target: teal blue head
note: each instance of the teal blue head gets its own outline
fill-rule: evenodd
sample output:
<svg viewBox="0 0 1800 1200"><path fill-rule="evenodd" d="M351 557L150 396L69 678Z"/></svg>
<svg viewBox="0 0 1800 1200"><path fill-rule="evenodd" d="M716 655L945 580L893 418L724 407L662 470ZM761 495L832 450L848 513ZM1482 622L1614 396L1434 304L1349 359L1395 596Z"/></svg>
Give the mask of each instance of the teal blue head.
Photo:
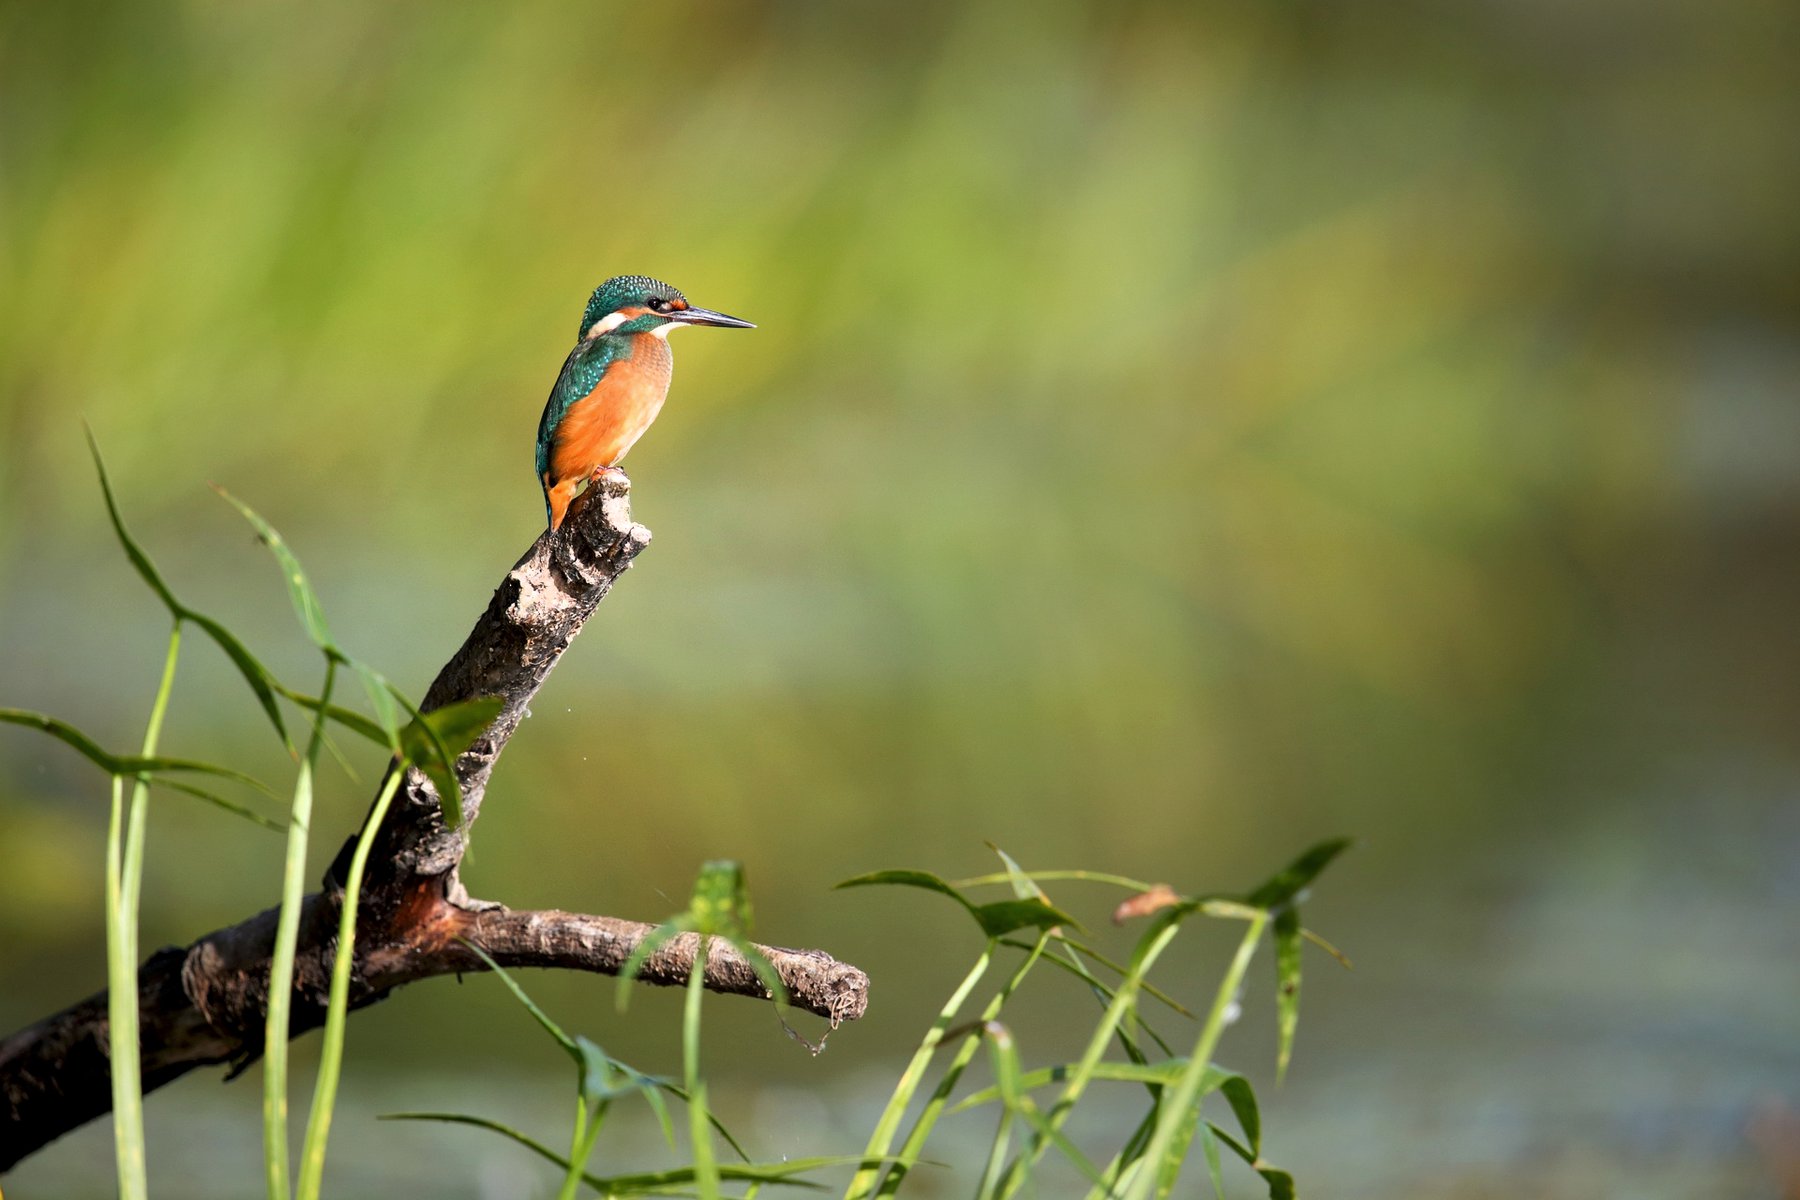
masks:
<svg viewBox="0 0 1800 1200"><path fill-rule="evenodd" d="M609 334L633 334L650 333L665 337L676 328L688 325L700 325L735 328L755 328L750 322L692 305L678 288L648 277L632 275L611 278L596 289L586 307L578 336L583 340Z"/></svg>

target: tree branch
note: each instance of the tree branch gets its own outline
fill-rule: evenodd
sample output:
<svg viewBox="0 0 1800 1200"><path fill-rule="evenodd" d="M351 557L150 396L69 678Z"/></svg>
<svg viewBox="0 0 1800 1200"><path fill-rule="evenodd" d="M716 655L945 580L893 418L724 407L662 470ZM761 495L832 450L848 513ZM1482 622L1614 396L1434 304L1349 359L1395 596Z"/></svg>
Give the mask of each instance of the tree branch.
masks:
<svg viewBox="0 0 1800 1200"><path fill-rule="evenodd" d="M483 695L502 699L502 711L457 761L465 819L461 830L446 829L436 791L423 773L409 769L376 841L359 910L351 1005L361 1008L416 980L486 969L471 944L505 967L550 967L616 974L653 926L634 921L553 911L517 912L467 896L457 872L495 763L551 670L617 579L651 539L648 530L630 520L628 481L610 477L596 484L557 533L544 533L506 576L470 636L433 681L422 706L426 711ZM272 908L181 948L160 950L140 969L140 1047L146 1092L199 1067L227 1063L239 1071L261 1055L276 913ZM0 1171L111 1107L104 991L0 1041ZM290 1029L294 1037L323 1023L351 838L327 873L323 890L304 899ZM861 1017L867 1005L867 975L821 951L758 947L774 965L793 1005L839 1023ZM769 999L769 993L741 956L716 940L709 951L704 980L711 991ZM651 984L685 984L698 944L690 935L671 940L646 960L639 978Z"/></svg>

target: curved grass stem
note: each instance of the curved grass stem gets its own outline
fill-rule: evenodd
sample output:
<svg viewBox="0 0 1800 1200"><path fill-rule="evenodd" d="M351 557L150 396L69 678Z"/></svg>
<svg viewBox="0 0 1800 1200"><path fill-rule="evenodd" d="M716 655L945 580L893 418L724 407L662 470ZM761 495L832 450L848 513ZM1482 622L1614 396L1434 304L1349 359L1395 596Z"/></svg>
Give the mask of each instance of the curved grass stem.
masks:
<svg viewBox="0 0 1800 1200"><path fill-rule="evenodd" d="M976 962L946 1003L909 1063L880 1117L862 1156L865 1163L854 1176L845 1194L845 1200L865 1200L872 1195L883 1168L879 1161L887 1156L902 1117L921 1083L930 1061L956 1014L990 966L998 940L990 938Z"/></svg>
<svg viewBox="0 0 1800 1200"><path fill-rule="evenodd" d="M314 791L314 770L324 740L326 716L337 670L337 662L328 657L321 695L321 710L315 713L309 744L298 765L290 813L279 915L271 962L268 1011L266 1016L263 1107L265 1176L268 1200L287 1200L289 1190L287 1064L293 973L303 895Z"/></svg>
<svg viewBox="0 0 1800 1200"><path fill-rule="evenodd" d="M1172 921L1144 945L1134 957L1127 974L1121 981L1061 1095L1027 1150L1010 1164L998 1193L1002 1200L1008 1200L1018 1192L1032 1169L1052 1143L1051 1135L1059 1131L1094 1076L1094 1072L1114 1034L1131 1010L1146 975L1177 933L1180 926Z"/></svg>
<svg viewBox="0 0 1800 1200"><path fill-rule="evenodd" d="M149 785L148 775L135 776L127 813L122 776L113 775L106 856L106 910L108 966L109 1055L111 1059L116 1162L121 1200L144 1200L147 1196L147 1168L144 1142L139 1027L138 964L138 921ZM154 756L173 686L180 648L181 624L178 619L172 627L164 667L142 743L142 757Z"/></svg>
<svg viewBox="0 0 1800 1200"><path fill-rule="evenodd" d="M1125 1195L1125 1200L1143 1200L1164 1182L1164 1171L1179 1164L1173 1149L1184 1131L1192 1133L1191 1112L1201 1098L1201 1088L1229 1014L1236 1003L1251 959L1269 920L1269 913L1261 912L1252 918L1215 997L1187 1066L1172 1090L1164 1093L1156 1129L1141 1159L1142 1164Z"/></svg>
<svg viewBox="0 0 1800 1200"><path fill-rule="evenodd" d="M321 1049L321 1058L310 1115L303 1143L296 1196L301 1200L319 1200L327 1141L341 1071L350 978L355 958L356 917L361 884L373 843L403 777L405 764L395 759L356 844L345 886Z"/></svg>

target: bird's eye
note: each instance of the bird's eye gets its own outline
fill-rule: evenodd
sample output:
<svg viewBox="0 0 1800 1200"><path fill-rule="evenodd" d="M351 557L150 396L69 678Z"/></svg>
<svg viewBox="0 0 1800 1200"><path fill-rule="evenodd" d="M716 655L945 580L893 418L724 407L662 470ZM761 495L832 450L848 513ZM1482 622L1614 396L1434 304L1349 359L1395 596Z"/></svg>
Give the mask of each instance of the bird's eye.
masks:
<svg viewBox="0 0 1800 1200"><path fill-rule="evenodd" d="M671 308L671 304L668 300L660 298L654 298L649 301L649 306L652 311L660 314L669 312Z"/></svg>

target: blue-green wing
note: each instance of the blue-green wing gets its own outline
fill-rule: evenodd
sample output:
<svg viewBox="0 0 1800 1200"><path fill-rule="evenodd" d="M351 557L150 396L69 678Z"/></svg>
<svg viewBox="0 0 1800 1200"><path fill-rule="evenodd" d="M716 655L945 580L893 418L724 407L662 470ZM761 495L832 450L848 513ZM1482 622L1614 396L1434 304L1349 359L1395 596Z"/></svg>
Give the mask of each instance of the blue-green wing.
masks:
<svg viewBox="0 0 1800 1200"><path fill-rule="evenodd" d="M537 478L541 484L549 468L560 425L572 406L592 392L608 368L628 347L620 347L612 338L598 337L578 344L567 358L545 406L537 433L535 462Z"/></svg>

